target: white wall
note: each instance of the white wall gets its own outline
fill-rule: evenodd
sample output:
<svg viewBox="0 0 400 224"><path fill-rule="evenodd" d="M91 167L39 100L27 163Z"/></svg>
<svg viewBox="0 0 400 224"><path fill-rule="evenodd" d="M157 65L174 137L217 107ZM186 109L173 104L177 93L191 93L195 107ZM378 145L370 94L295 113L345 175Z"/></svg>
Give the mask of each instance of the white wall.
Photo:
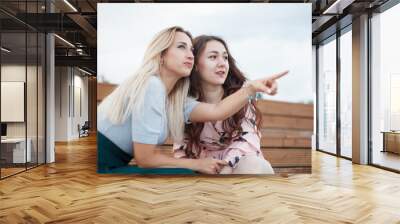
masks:
<svg viewBox="0 0 400 224"><path fill-rule="evenodd" d="M83 125L85 121L88 121L88 78L86 77L81 76L82 74L79 70L75 69L74 70L74 83L73 81L74 90L73 94L74 94L71 99L74 99L74 102L71 102L71 105L75 105L74 106L71 111L72 111L71 117L72 117L71 121L71 125L72 129L70 134L74 137L72 138L78 138L79 133L78 132L78 123L81 127Z"/></svg>
<svg viewBox="0 0 400 224"><path fill-rule="evenodd" d="M36 66L29 66L25 67L25 65L11 64L6 65L1 65L1 81L11 81L26 82L25 77L27 71L29 75L34 73L36 75ZM32 111L36 111L36 88L27 88L27 103L30 108L27 112L27 119L29 123L28 126L28 137L30 137L29 134L34 132L36 137L36 113L32 113ZM26 122L7 122L7 137L25 137L25 130ZM29 85L33 85L36 86L36 80L29 79ZM10 108L1 108L1 110L7 110ZM33 120L35 124L32 124ZM34 104L30 103L34 102Z"/></svg>
<svg viewBox="0 0 400 224"><path fill-rule="evenodd" d="M70 82L70 78L67 67L56 67L55 70L55 141L68 141L68 119L69 115L68 110L69 104L68 102L69 98L68 94L68 90Z"/></svg>
<svg viewBox="0 0 400 224"><path fill-rule="evenodd" d="M25 76L26 72L25 69L26 69L25 65L11 64L7 65L2 65L1 68L1 80L4 81L18 81L25 82ZM7 122L7 137L25 137L25 129L26 125L25 122ZM1 108L1 110L7 110L7 108ZM31 67L27 67L28 71L32 68Z"/></svg>
<svg viewBox="0 0 400 224"><path fill-rule="evenodd" d="M83 125L88 119L88 78L83 76L81 72L75 68L69 67L56 67L56 78L55 109L56 130L55 137L55 141L67 141L79 138L78 137L78 124Z"/></svg>

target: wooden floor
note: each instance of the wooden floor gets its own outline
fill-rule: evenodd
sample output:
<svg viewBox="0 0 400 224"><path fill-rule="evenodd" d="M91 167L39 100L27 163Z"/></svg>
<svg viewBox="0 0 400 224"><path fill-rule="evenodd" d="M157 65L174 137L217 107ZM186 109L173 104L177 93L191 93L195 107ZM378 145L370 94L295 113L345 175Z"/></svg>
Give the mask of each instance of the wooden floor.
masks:
<svg viewBox="0 0 400 224"><path fill-rule="evenodd" d="M83 140L62 145L58 144L56 148L56 163L36 168L0 181L0 223L172 223L372 223L400 223L400 175L369 166L354 165L349 161L318 152L313 152L313 173L284 176L251 176L217 177L204 176L198 177L141 177L125 175L100 175L96 173L96 140L91 137Z"/></svg>
<svg viewBox="0 0 400 224"><path fill-rule="evenodd" d="M17 173L22 172L28 169L31 169L37 167L37 164L29 164L28 162L27 167L25 167L25 164L19 164L15 167L11 167L14 165L11 165L6 167L2 167L1 170L1 178L4 178L13 175Z"/></svg>
<svg viewBox="0 0 400 224"><path fill-rule="evenodd" d="M398 170L400 170L400 155L390 152L383 152L376 150L373 155L373 163L379 165L387 167Z"/></svg>
<svg viewBox="0 0 400 224"><path fill-rule="evenodd" d="M24 167L10 168L6 167L8 168L1 168L1 178L2 178L18 173L26 170L26 168Z"/></svg>

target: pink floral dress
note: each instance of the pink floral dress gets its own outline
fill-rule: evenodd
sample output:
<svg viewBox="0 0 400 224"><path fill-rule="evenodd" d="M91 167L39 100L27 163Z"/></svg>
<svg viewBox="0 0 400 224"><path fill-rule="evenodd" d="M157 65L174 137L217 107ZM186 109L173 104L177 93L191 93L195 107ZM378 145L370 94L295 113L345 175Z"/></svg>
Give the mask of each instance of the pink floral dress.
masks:
<svg viewBox="0 0 400 224"><path fill-rule="evenodd" d="M261 135L256 126L254 112L248 111L242 122L242 130L236 135L237 132L232 134L235 136L230 143L225 143L225 133L222 128L222 121L218 121L214 124L211 122L205 122L200 137L200 141L199 148L201 146L199 158L212 158L224 160L228 163L230 167L235 168L238 163L243 156L254 155L264 157L260 149L260 141ZM173 150L176 158L185 158L186 141L182 144L174 144Z"/></svg>

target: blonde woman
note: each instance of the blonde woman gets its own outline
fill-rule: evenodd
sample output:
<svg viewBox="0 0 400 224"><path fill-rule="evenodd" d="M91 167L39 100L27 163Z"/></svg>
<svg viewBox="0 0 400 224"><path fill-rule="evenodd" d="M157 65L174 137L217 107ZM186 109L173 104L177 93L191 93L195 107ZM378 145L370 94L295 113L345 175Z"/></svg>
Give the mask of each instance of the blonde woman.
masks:
<svg viewBox="0 0 400 224"><path fill-rule="evenodd" d="M183 141L184 124L191 122L201 122L223 120L231 116L241 109L256 92L264 92L270 94L276 92L277 86L275 80L268 78L249 82L236 92L217 104L201 103L187 97L190 82L188 78L193 67L194 59L192 45L192 38L190 33L179 27L170 27L157 34L146 50L142 64L135 74L130 77L110 94L99 106L98 111L98 172L104 173L111 172L117 172L118 168L126 166L134 156L139 168L138 172L145 173L154 171L160 173L188 173L194 171L209 174L216 174L227 165L225 161L211 158L199 159L180 159L160 153L158 146L164 143L167 137L171 136L175 142ZM169 169L145 169L147 168L173 168Z"/></svg>

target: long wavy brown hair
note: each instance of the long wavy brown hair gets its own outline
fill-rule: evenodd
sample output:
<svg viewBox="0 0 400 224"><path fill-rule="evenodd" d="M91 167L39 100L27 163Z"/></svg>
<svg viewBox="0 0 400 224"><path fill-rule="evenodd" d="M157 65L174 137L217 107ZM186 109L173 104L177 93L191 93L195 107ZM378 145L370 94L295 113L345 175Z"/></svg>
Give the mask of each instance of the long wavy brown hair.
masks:
<svg viewBox="0 0 400 224"><path fill-rule="evenodd" d="M223 98L228 96L240 89L246 80L244 75L237 66L235 60L230 53L227 44L222 38L216 36L202 35L194 39L193 43L195 62L195 68L198 63L198 61L206 46L209 41L217 41L223 44L228 54L229 69L226 80L222 86L224 91ZM245 115L248 110L255 115L255 120L250 121L255 127L255 131L259 131L257 127L260 127L262 117L260 112L256 105L255 101L252 101L235 114L229 118L223 121L222 126L224 132L223 139L224 145L229 144L238 134L242 132L242 122L246 119ZM204 127L204 123L192 123L185 125L185 133L187 145L185 152L186 156L190 158L198 158L200 153L200 135ZM201 82L200 75L196 69L193 69L190 76L190 80L189 95L201 102L205 102L205 96L202 88L201 87Z"/></svg>

